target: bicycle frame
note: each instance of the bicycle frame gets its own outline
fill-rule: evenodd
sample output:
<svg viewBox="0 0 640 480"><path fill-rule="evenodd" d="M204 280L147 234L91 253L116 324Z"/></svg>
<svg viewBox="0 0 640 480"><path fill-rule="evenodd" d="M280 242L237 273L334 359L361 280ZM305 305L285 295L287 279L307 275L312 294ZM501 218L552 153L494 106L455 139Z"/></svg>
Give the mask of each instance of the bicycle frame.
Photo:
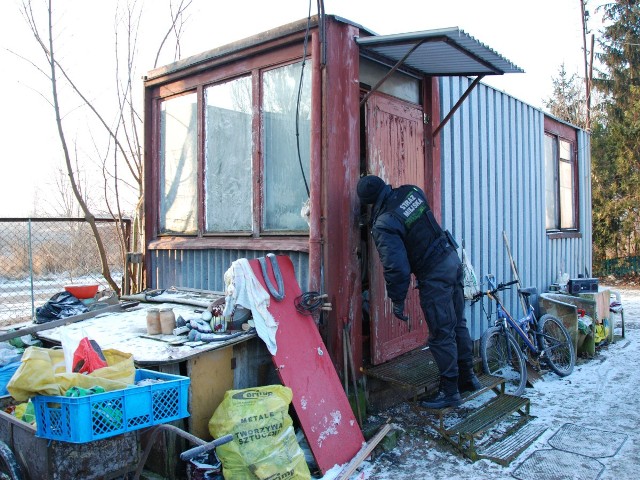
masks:
<svg viewBox="0 0 640 480"><path fill-rule="evenodd" d="M487 296L496 303L497 313L496 326L500 326L501 323L504 329L504 322L513 329L523 341L533 354L538 355L542 352L531 341L528 334L523 330L522 325L530 325L530 328L535 328L535 314L532 306L528 304L529 310L527 315L516 321L507 310L502 303L497 293L487 292ZM488 279L492 289L496 287L490 279Z"/></svg>

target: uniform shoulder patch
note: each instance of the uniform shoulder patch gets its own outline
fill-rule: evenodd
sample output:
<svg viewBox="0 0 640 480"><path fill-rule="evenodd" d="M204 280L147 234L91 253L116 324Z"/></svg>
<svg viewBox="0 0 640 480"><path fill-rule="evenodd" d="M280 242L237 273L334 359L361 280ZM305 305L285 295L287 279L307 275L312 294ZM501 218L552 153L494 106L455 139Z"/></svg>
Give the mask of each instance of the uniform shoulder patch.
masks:
<svg viewBox="0 0 640 480"><path fill-rule="evenodd" d="M395 211L404 222L408 229L424 212L428 207L426 201L420 193L415 189L408 192L404 199L395 210Z"/></svg>

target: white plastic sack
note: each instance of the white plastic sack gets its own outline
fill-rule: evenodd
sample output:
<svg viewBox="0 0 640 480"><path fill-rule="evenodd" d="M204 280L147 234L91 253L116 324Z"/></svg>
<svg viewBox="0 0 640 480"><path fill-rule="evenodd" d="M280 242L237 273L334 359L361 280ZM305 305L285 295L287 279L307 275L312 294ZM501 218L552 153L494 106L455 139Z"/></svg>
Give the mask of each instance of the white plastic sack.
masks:
<svg viewBox="0 0 640 480"><path fill-rule="evenodd" d="M464 291L464 295L465 299L469 300L473 299L475 295L479 293L479 284L475 272L471 263L468 257L464 248L462 248L462 262L464 277L463 276Z"/></svg>

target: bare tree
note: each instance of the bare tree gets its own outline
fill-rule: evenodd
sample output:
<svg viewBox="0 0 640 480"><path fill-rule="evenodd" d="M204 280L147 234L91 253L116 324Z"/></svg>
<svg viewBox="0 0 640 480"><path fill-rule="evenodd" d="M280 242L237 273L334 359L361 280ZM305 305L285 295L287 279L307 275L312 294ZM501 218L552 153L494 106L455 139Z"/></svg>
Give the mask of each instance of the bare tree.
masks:
<svg viewBox="0 0 640 480"><path fill-rule="evenodd" d="M47 60L47 70L41 69L33 62L27 60L47 76L51 86L51 104L55 113L55 119L64 157L68 182L84 218L90 226L98 249L104 278L115 293L120 294L122 288L112 278L103 242L88 200L88 191L83 186L80 164L86 163L89 159L80 160L77 150L72 158L61 111L60 79L64 81L98 121L103 130L98 135L90 132L95 154L100 160L103 180L102 188L106 209L117 222L122 261L130 249L140 252L144 252L143 203L144 195L142 150L142 116L138 113L135 92L141 90L134 80L137 50L137 41L142 15L142 6L135 0L126 2L125 7L116 11L115 31L116 85L118 111L115 120L110 123L107 115L100 112L96 104L83 92L55 56L51 0L47 0L47 35L42 35L32 8L31 0L23 0L21 11L31 31ZM174 58L180 55L180 37L186 17L185 12L192 0L179 0L176 7L170 3L170 26L159 47L155 57L156 62L171 35L175 36ZM133 217L133 228L129 239L123 220L122 190L135 191L137 201ZM107 149L100 148L96 136L107 135ZM143 286L135 284L136 272L132 270L124 274L132 276L134 290L140 290ZM125 42L121 43L121 31L124 31ZM64 194L64 188L59 184L58 189ZM143 265L139 264L135 267L143 270Z"/></svg>

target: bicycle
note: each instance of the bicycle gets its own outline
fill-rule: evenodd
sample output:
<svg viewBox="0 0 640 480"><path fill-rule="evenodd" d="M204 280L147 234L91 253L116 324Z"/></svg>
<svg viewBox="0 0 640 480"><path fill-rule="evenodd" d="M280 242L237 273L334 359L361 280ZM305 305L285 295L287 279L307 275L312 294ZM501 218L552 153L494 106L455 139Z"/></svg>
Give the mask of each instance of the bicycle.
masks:
<svg viewBox="0 0 640 480"><path fill-rule="evenodd" d="M519 282L516 280L505 283L495 284L493 275L486 275L486 280L489 286L488 290L480 292L473 297L472 304L486 296L496 304L496 317L493 325L488 328L481 337L480 350L484 373L505 378L505 392L520 397L524 392L527 381L527 370L526 363L546 362L555 373L562 377L568 376L572 372L575 365L575 357L573 343L569 333L560 320L551 314L546 314L537 319L529 298L531 293L518 289L518 295L522 296L527 314L517 320L511 315L502 302L498 293ZM491 323L491 311L484 311Z"/></svg>
<svg viewBox="0 0 640 480"><path fill-rule="evenodd" d="M180 453L180 460L185 462L217 448L219 446L231 442L234 438L232 434L228 434L208 442L201 439L178 427L168 424L160 424L153 427L150 434L147 445L139 460L136 470L133 475L133 480L139 480L146 462L159 433L166 431L171 432L185 439L196 446Z"/></svg>

